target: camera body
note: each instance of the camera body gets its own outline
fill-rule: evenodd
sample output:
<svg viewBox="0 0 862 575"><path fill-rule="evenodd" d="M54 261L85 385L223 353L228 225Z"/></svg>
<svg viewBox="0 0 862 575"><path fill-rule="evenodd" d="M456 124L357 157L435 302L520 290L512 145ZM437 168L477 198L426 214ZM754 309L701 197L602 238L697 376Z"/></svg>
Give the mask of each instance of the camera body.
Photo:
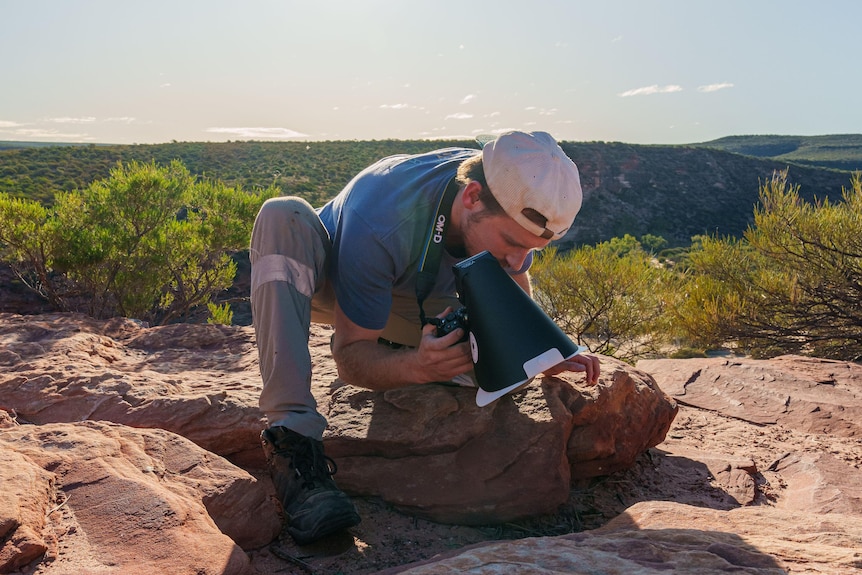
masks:
<svg viewBox="0 0 862 575"><path fill-rule="evenodd" d="M469 328L467 307L462 307L457 310L451 312L441 319L432 320L436 327L436 336L441 337L446 335L459 328L464 329L464 335L459 341L466 341Z"/></svg>

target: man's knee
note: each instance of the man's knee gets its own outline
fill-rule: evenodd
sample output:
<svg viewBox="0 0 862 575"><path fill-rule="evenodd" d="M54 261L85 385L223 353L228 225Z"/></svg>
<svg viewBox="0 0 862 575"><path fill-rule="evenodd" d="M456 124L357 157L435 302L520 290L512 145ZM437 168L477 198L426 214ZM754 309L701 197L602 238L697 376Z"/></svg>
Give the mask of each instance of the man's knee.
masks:
<svg viewBox="0 0 862 575"><path fill-rule="evenodd" d="M251 284L253 301L257 288L269 282L285 282L291 285L301 294L310 299L324 282L326 261L331 248L328 233L311 205L300 197L280 197L267 200L261 207L253 227L250 255L252 270Z"/></svg>
<svg viewBox="0 0 862 575"><path fill-rule="evenodd" d="M289 253L303 247L307 249L310 245L316 253L321 247L323 254L328 254L330 247L329 235L312 206L305 200L299 197L286 196L284 197L272 198L264 202L257 215L252 232L251 253L252 260L260 256L272 253Z"/></svg>
<svg viewBox="0 0 862 575"><path fill-rule="evenodd" d="M303 198L292 196L283 196L266 200L259 211L254 225L273 226L276 230L293 222L314 226L321 225L318 217L312 206Z"/></svg>

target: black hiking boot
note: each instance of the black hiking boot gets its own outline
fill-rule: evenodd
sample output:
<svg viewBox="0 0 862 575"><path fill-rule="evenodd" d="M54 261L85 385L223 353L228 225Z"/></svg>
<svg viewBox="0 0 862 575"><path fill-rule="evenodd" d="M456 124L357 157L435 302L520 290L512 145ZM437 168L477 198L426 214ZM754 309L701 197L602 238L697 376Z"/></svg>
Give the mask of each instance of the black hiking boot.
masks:
<svg viewBox="0 0 862 575"><path fill-rule="evenodd" d="M284 512L288 531L298 544L303 545L323 537L358 524L361 520L351 499L337 487L332 477L337 468L334 462L324 454L322 442L302 435L284 427L277 426L264 430L261 434L261 441L267 460L269 471Z"/></svg>

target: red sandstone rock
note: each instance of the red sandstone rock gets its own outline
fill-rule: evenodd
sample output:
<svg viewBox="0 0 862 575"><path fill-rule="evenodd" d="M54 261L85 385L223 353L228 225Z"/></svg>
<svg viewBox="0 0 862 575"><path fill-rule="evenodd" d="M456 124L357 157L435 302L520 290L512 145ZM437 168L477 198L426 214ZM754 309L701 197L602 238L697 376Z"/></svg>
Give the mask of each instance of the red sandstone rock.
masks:
<svg viewBox="0 0 862 575"><path fill-rule="evenodd" d="M46 520L53 502L55 492L54 475L46 471L22 454L10 450L0 449L0 507L0 573L8 573L35 560L44 554L50 546L56 546L56 541L49 533L45 533Z"/></svg>
<svg viewBox="0 0 862 575"><path fill-rule="evenodd" d="M328 454L339 462L338 484L352 494L379 496L405 510L437 521L470 524L496 522L551 512L568 497L571 479L597 476L630 466L639 454L661 442L676 413L676 406L645 374L611 358L602 358L604 373L597 387L583 386L583 375L569 373L539 380L483 409L475 406L475 390L439 385L415 386L387 392L371 392L339 382L329 348L331 328L313 325L310 346L315 372L313 392L330 425L324 440ZM29 317L0 314L0 336L8 342L0 356L0 395L24 420L40 424L65 421L106 420L141 428L161 428L180 435L247 468L264 467L258 436L265 423L256 403L261 388L252 328L185 324L145 328L130 320L96 321L73 313Z"/></svg>
<svg viewBox="0 0 862 575"><path fill-rule="evenodd" d="M603 527L592 531L556 537L536 538L477 545L420 563L384 570L376 575L423 575L505 573L564 573L572 575L590 575L596 573L624 573L628 575L657 575L671 572L678 575L711 575L729 572L753 575L772 575L828 573L832 575L852 575L859 572L859 552L862 547L862 522L859 517L836 514L811 515L761 507L745 507L725 512L668 502L644 502L635 505Z"/></svg>
<svg viewBox="0 0 862 575"><path fill-rule="evenodd" d="M610 358L602 358L603 376L595 387L582 385L583 375L571 373L538 380L520 391L481 409L475 405L475 390L449 386L431 385L376 393L347 386L336 389L329 403L329 429L325 438L328 452L339 461L339 486L357 494L378 495L408 512L446 523L471 524L496 523L554 511L568 496L572 478L596 477L630 466L638 455L663 440L677 409L646 375Z"/></svg>
<svg viewBox="0 0 862 575"><path fill-rule="evenodd" d="M602 530L494 544L483 551L457 550L419 573L484 572L517 562L519 570L563 565L574 574L581 568L620 564L626 573L712 573L719 571L850 575L862 565L859 416L860 365L793 356L771 359L665 360L638 363L637 370L604 357L601 385L586 388L576 374L540 380L490 409L475 409L471 390L433 386L376 394L340 383L329 353L329 328L314 326L310 346L316 374L313 392L333 425L326 438L327 452L337 455L339 483L372 484L373 474L362 463L398 473L401 486L381 474L377 488L386 493L419 497L401 508L428 516L450 514L460 498L477 513L496 513L492 506L474 506L482 486L499 497L514 492L514 502L499 506L506 514L517 514L522 497L536 511L536 495L553 491L568 471L574 482L563 512L585 510L593 527L619 516ZM113 533L86 529L61 485L79 472L57 459L46 465L2 443L25 428L50 430L55 425L28 426L46 415L70 421L107 416L147 426L172 426L251 468L262 465L257 435L262 423L256 404L259 382L251 328L176 326L146 329L131 320L94 321L71 313L30 317L0 313L0 410L0 510L0 572L42 556L38 573L128 573L126 555L108 556ZM300 555L318 572L366 573L495 536L487 529L439 525L405 517L373 499L357 499L364 521L354 529L355 547L333 557ZM188 524L219 551L183 556L165 572L151 566L145 572L182 573L186 564L207 573L213 557L226 559L220 573L249 560L254 573L293 572L299 568L246 541L247 560L228 551L221 530L241 539L241 527L227 526L237 509L258 508L241 498L247 487L223 490L198 479L170 483L184 495L157 495L164 505L177 500L192 510ZM141 529L140 549L144 554L177 559L176 545L195 550L195 544L168 533L147 540L145 527L157 524L153 498L132 494L112 509L125 529ZM681 405L664 437L662 419L648 415L673 405L664 392ZM202 470L186 458L198 449L186 442L170 469ZM76 423L65 428L116 427L138 435L146 432L102 423ZM72 436L62 450L89 451ZM472 498L435 484L459 488L459 473ZM451 570L445 561L462 553L466 562ZM103 482L76 485L80 498ZM529 471L522 461L535 466L525 486L519 482ZM178 476L166 473L149 491ZM102 471L107 468L88 463L88 474ZM275 507L260 502L261 517ZM639 450L663 436L657 447ZM226 463L209 453L204 460ZM549 480L538 473L551 468Z"/></svg>
<svg viewBox="0 0 862 575"><path fill-rule="evenodd" d="M38 423L106 420L141 428L159 428L174 432L238 464L250 467L264 467L259 435L266 422L257 407L260 387L252 329L210 325L175 325L146 329L131 320L98 321L79 314L56 314L40 316L0 315L0 403L0 407L15 410L23 420Z"/></svg>
<svg viewBox="0 0 862 575"><path fill-rule="evenodd" d="M743 358L712 358L641 360L636 367L651 374L663 391L681 403L715 411L750 422L763 425L780 423L785 426L809 432L847 437L862 437L862 365L798 356L782 356L768 360L755 360Z"/></svg>
<svg viewBox="0 0 862 575"><path fill-rule="evenodd" d="M0 467L3 480L2 516L12 518L0 555L7 566L19 567L44 555L50 571L84 573L91 571L128 574L179 573L243 574L249 571L249 560L238 543L253 547L272 541L280 529L280 521L270 501L269 491L245 472L183 438L162 430L142 430L105 422L86 422L63 424L25 425L5 429L0 437L0 455L11 464Z"/></svg>

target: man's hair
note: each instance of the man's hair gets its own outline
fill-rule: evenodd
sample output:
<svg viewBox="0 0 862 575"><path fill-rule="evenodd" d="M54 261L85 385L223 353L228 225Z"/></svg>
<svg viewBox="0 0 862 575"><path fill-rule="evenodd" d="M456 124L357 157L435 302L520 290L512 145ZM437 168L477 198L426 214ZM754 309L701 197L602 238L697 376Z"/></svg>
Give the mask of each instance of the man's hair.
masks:
<svg viewBox="0 0 862 575"><path fill-rule="evenodd" d="M461 187L472 181L478 182L482 186L478 197L485 209L473 216L473 222L486 217L508 215L491 192L487 184L481 154L477 154L461 163L456 174L456 180ZM548 220L541 214L531 208L525 208L523 212L525 216L538 225L544 227Z"/></svg>
<svg viewBox="0 0 862 575"><path fill-rule="evenodd" d="M479 194L479 199L485 208L482 213L483 217L490 216L505 215L505 212L496 199L491 193L488 187L484 171L481 154L477 154L461 163L456 174L456 180L461 187L472 181L477 181L481 186L481 190Z"/></svg>

